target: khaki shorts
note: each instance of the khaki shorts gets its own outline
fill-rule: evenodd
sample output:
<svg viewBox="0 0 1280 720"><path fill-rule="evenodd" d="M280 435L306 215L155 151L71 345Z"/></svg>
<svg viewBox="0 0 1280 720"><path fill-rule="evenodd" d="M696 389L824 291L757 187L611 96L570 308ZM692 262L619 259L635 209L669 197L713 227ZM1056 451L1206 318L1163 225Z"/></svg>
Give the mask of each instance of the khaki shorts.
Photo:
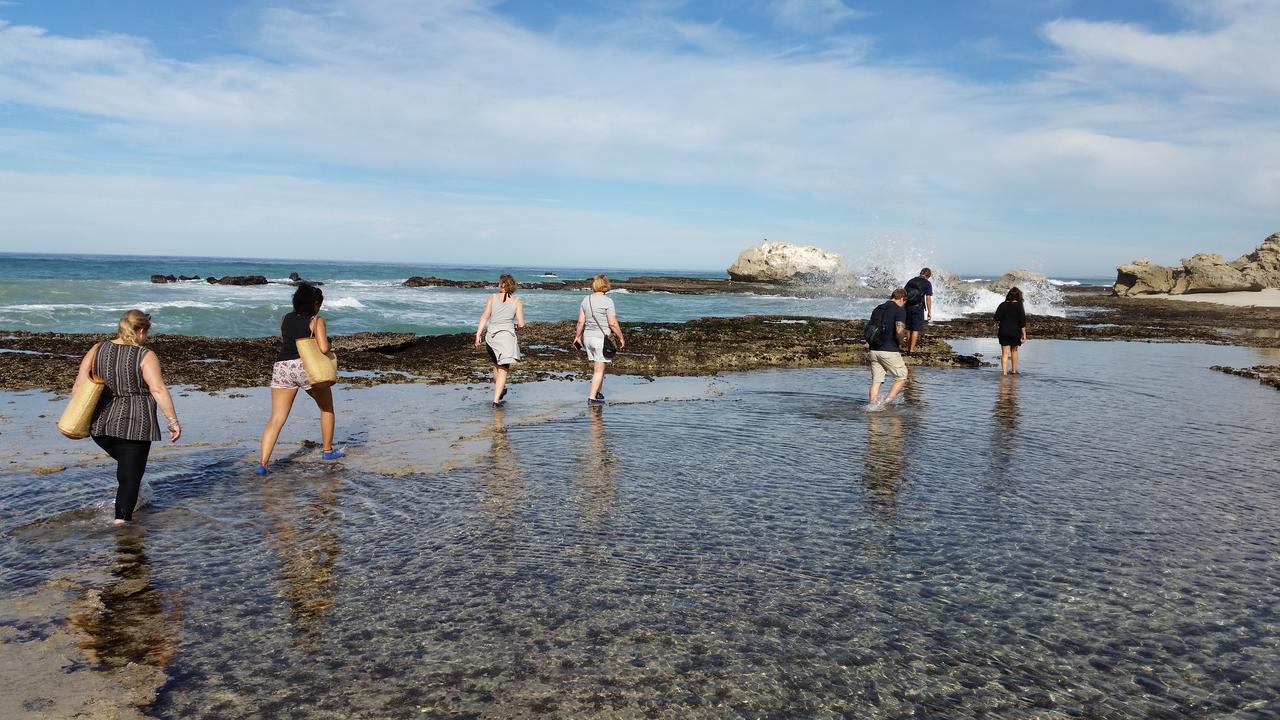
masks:
<svg viewBox="0 0 1280 720"><path fill-rule="evenodd" d="M872 383L877 385L883 382L887 373L892 375L896 380L905 380L908 376L907 367L899 352L885 351L870 351L870 362L873 376Z"/></svg>

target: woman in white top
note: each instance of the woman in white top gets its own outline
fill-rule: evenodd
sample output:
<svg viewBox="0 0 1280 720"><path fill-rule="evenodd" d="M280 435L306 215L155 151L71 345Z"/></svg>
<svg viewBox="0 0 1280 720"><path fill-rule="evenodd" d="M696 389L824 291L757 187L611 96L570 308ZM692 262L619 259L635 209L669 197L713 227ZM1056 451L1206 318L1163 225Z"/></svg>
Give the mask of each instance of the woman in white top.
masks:
<svg viewBox="0 0 1280 720"><path fill-rule="evenodd" d="M600 274L594 277L592 283L592 293L582 301L573 345L582 349L587 353L588 360L595 365L588 397L588 404L603 404L605 399L602 390L606 363L612 361L605 353L606 338L612 336L616 342L616 348L620 351L626 344L617 320L614 301L605 294L612 288L607 275Z"/></svg>
<svg viewBox="0 0 1280 720"><path fill-rule="evenodd" d="M489 296L475 334L475 346L480 347L483 337L488 354L493 364L495 383L493 401L493 407L503 407L509 367L521 359L517 340L516 331L525 326L522 301L514 296L518 285L511 274L502 274L499 281L500 293Z"/></svg>

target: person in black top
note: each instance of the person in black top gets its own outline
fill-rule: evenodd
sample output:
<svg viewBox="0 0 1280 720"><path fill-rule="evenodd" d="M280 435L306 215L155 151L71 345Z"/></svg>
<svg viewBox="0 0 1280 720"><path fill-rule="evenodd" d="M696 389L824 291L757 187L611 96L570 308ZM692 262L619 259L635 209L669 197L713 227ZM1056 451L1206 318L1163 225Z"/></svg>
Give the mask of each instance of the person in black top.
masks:
<svg viewBox="0 0 1280 720"><path fill-rule="evenodd" d="M318 314L323 301L323 292L314 285L303 283L298 286L292 298L294 311L284 316L280 323L281 349L273 366L271 386L272 414L261 435L260 463L255 472L259 475L266 475L269 461L280 432L291 411L298 389L305 389L316 402L321 414L322 446L322 459L335 460L345 456L345 451L333 449L335 416L330 385L312 386L308 381L306 371L297 349L297 339L314 338L320 353L329 353L330 347L325 319Z"/></svg>
<svg viewBox="0 0 1280 720"><path fill-rule="evenodd" d="M872 373L872 379L869 389L867 411L875 412L894 401L901 393L908 379L908 371L900 351L901 344L907 340L905 303L906 293L902 287L892 291L890 299L881 305L881 335L878 345L869 347L869 357ZM887 397L880 399L880 389L887 375L892 375L894 380Z"/></svg>
<svg viewBox="0 0 1280 720"><path fill-rule="evenodd" d="M906 294L907 328L909 335L906 352L910 354L914 353L921 333L924 328L926 320L931 321L933 288L930 280L931 276L931 269L927 267L921 269L919 276L908 281L904 287Z"/></svg>
<svg viewBox="0 0 1280 720"><path fill-rule="evenodd" d="M993 317L998 326L997 337L1001 347L1001 357L1000 362L1002 374L1018 374L1018 350L1021 344L1027 340L1026 321L1022 292L1015 286L1008 291L1006 298L997 308Z"/></svg>

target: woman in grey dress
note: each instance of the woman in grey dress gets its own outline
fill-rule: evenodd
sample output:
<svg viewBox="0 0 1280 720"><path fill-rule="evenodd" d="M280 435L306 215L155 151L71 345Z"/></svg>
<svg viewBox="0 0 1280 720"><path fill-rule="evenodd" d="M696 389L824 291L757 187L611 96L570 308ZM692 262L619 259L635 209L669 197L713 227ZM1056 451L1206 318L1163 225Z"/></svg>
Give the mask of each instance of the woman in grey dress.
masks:
<svg viewBox="0 0 1280 720"><path fill-rule="evenodd" d="M182 434L171 396L164 382L159 361L155 353L143 348L151 325L149 315L133 308L124 314L118 324L118 338L101 343L87 353L80 364L75 383L89 382L91 373L105 383L103 394L94 412L90 432L92 439L116 461L118 486L115 503L115 524L130 522L139 500L140 487L152 442L161 439L157 418L157 406L166 418L170 441L177 441Z"/></svg>
<svg viewBox="0 0 1280 720"><path fill-rule="evenodd" d="M588 404L603 404L605 400L602 390L606 363L611 362L611 357L605 353L606 338L613 337L619 351L626 345L617 319L614 301L605 294L611 289L611 283L606 275L601 274L594 276L592 283L592 293L581 302L575 335L574 346L585 351L589 361L593 363L593 376L589 387Z"/></svg>
<svg viewBox="0 0 1280 720"><path fill-rule="evenodd" d="M503 407L509 368L521 359L516 331L525 326L522 301L515 297L518 285L511 274L502 274L499 280L500 292L489 296L485 308L479 321L475 337L475 346L480 347L483 340L494 368L494 391L492 403L494 407Z"/></svg>

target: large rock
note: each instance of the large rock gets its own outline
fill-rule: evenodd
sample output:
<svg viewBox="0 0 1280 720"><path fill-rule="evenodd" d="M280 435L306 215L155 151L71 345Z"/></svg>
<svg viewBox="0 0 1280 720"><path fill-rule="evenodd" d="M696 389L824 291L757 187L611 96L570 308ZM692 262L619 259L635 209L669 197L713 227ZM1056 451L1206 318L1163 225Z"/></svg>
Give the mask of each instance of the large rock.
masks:
<svg viewBox="0 0 1280 720"><path fill-rule="evenodd" d="M1228 263L1216 254L1200 253L1181 261L1181 267L1167 267L1156 265L1144 259L1117 268L1117 279L1113 290L1120 296L1163 293L1175 294L1242 291L1252 291L1280 287L1280 232L1270 236L1252 252Z"/></svg>
<svg viewBox="0 0 1280 720"><path fill-rule="evenodd" d="M1263 287L1248 279L1241 270L1228 264L1218 254L1199 253L1182 261L1182 272L1176 276L1173 294L1208 292L1226 292L1259 290Z"/></svg>
<svg viewBox="0 0 1280 720"><path fill-rule="evenodd" d="M1251 253L1245 255L1229 264L1238 269L1251 281L1266 288L1280 287L1280 233L1275 233L1269 237Z"/></svg>
<svg viewBox="0 0 1280 720"><path fill-rule="evenodd" d="M843 262L838 254L828 252L813 246L799 246L781 242L764 241L760 245L748 248L741 253L727 271L733 281L797 284L829 282L846 273Z"/></svg>
<svg viewBox="0 0 1280 720"><path fill-rule="evenodd" d="M1152 263L1146 257L1117 268L1117 279L1113 287L1115 294L1123 296L1145 294L1170 293L1174 286L1174 269Z"/></svg>
<svg viewBox="0 0 1280 720"><path fill-rule="evenodd" d="M1014 287L1024 288L1041 286L1048 283L1048 278L1044 274L1025 269L1018 269L1007 272L988 286L991 291L1002 294Z"/></svg>

